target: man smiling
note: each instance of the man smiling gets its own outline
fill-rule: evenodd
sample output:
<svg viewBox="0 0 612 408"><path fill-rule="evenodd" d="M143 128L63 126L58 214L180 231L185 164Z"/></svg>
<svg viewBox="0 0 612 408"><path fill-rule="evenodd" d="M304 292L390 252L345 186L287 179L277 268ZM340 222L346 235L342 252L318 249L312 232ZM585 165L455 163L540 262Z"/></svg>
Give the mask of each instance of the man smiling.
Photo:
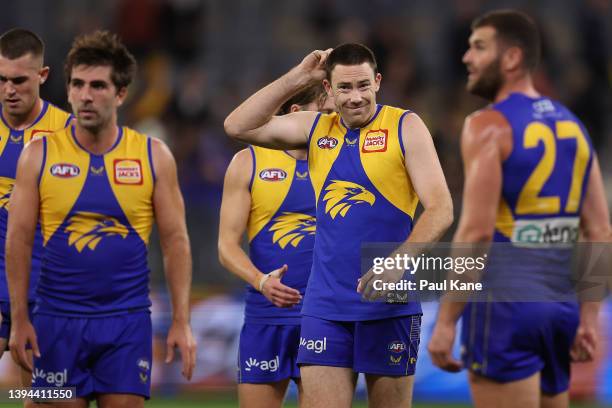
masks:
<svg viewBox="0 0 612 408"><path fill-rule="evenodd" d="M361 270L361 244L368 242L432 242L439 238L452 221L452 203L430 134L420 118L410 111L376 104L376 95L382 79L372 52L362 44L344 44L332 50L313 51L296 67L249 98L228 116L225 123L226 132L232 137L253 144L282 149L309 148L309 168L317 202L317 229L312 270L304 301L299 356L304 394L304 405L308 407L330 406L351 407L357 371L366 374L370 405L377 407L410 406L415 365L418 351L421 309L418 303L390 304L382 302L364 302L356 289ZM322 80L326 90L334 99L338 113L324 114L301 112L280 116L273 115L285 101L310 84ZM413 217L419 198L426 209L413 228ZM360 291L370 293L371 287L359 287Z"/></svg>

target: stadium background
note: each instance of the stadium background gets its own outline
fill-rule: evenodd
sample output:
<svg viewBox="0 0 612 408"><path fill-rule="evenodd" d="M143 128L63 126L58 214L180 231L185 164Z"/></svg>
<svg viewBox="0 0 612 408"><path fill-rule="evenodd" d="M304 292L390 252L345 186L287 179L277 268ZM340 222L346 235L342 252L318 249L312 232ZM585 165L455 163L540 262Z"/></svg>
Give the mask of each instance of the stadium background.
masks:
<svg viewBox="0 0 612 408"><path fill-rule="evenodd" d="M221 406L236 404L233 398L237 336L242 321L242 283L221 268L216 257L216 236L223 175L230 158L241 147L223 134L222 120L240 101L299 62L311 49L332 47L342 42L355 41L369 45L377 56L383 80L378 98L382 103L409 108L420 114L432 132L455 204L456 216L461 209L462 173L458 143L463 117L485 103L463 91L466 74L461 57L467 46L470 21L481 12L500 7L517 7L535 16L543 36L543 61L536 75L538 88L545 94L560 99L584 121L597 148L604 173L609 203L612 203L612 91L612 3L607 0L484 1L478 0L422 0L409 2L389 0L246 0L242 1L152 0L26 0L1 2L0 32L18 26L35 30L46 42L46 63L52 67L50 79L43 87L42 96L61 107L67 107L62 62L75 35L101 28L118 32L139 61L139 72L126 105L121 110L121 122L167 141L177 159L194 259L193 327L200 344L195 380L188 384L181 379L179 364L164 365L160 360L163 347L158 347L153 372L154 394L173 400L185 398ZM602 345L596 363L575 367L572 388L573 401L612 406L612 307L608 303L601 320ZM445 406L469 401L465 374L449 375L431 367L425 348L437 305L426 303L421 352L416 380L415 400L425 404L437 401ZM154 240L151 250L153 313L157 345L163 345L169 315L159 249ZM15 384L16 374L7 354L0 362L0 386L5 389ZM363 399L362 385L357 394ZM452 227L445 239L452 237Z"/></svg>

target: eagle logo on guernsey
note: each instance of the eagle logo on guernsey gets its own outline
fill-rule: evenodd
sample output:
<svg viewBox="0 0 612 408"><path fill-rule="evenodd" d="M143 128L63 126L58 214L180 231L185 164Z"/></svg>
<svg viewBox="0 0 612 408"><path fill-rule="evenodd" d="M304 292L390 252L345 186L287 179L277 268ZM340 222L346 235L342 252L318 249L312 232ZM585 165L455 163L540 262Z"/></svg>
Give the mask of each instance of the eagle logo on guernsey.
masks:
<svg viewBox="0 0 612 408"><path fill-rule="evenodd" d="M0 208L2 208L8 211L9 207L9 203L11 195L14 186L12 183L8 188L7 192L1 196L0 197Z"/></svg>
<svg viewBox="0 0 612 408"><path fill-rule="evenodd" d="M284 212L273 220L273 224L268 231L273 232L272 241L277 244L283 249L288 245L295 247L299 244L306 235L314 235L316 228L316 217L305 214L290 212Z"/></svg>
<svg viewBox="0 0 612 408"><path fill-rule="evenodd" d="M364 142L362 148L362 152L364 153L383 152L387 150L388 129L379 129L377 130L372 130L368 131L364 139Z"/></svg>
<svg viewBox="0 0 612 408"><path fill-rule="evenodd" d="M343 218L352 206L356 204L369 203L372 207L376 199L374 195L359 184L347 181L337 180L332 180L332 183L325 188L326 193L323 198L326 203L325 210L331 217L333 220L339 213Z"/></svg>
<svg viewBox="0 0 612 408"><path fill-rule="evenodd" d="M128 234L128 229L115 218L106 216L102 214L90 212L78 212L70 218L64 232L69 233L68 244L75 247L80 254L86 246L93 252L102 239L115 235L120 235L124 240Z"/></svg>

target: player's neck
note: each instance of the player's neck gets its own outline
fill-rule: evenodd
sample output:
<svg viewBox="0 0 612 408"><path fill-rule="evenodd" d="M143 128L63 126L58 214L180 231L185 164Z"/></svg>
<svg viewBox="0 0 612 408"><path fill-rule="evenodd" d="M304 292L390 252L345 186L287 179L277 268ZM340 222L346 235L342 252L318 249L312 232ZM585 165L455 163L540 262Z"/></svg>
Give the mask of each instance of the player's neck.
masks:
<svg viewBox="0 0 612 408"><path fill-rule="evenodd" d="M32 109L26 114L17 116L13 115L3 112L5 120L10 127L15 130L22 130L26 129L31 126L38 117L42 109L43 102L39 97Z"/></svg>
<svg viewBox="0 0 612 408"><path fill-rule="evenodd" d="M285 152L294 158L294 159L299 160L306 160L307 158L307 151L304 149L298 149L294 150L288 150Z"/></svg>
<svg viewBox="0 0 612 408"><path fill-rule="evenodd" d="M109 151L115 144L119 135L119 130L116 121L112 121L107 125L100 129L88 129L80 125L79 125L78 120L75 126L75 136L79 144L89 152L96 155L102 155Z"/></svg>
<svg viewBox="0 0 612 408"><path fill-rule="evenodd" d="M515 93L520 93L526 95L530 97L539 97L540 95L535 88L532 81L531 76L527 75L511 80L507 80L497 93L495 98L493 102L496 103L501 101L507 98L510 94Z"/></svg>

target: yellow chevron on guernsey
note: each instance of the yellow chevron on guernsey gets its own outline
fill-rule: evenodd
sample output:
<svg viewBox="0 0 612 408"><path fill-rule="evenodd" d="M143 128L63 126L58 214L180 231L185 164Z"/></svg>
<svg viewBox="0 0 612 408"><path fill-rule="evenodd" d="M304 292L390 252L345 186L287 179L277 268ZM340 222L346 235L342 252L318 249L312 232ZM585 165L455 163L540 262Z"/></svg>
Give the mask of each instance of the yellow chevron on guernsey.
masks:
<svg viewBox="0 0 612 408"><path fill-rule="evenodd" d="M115 235L119 235L125 239L128 234L128 229L115 218L106 216L102 214L90 212L78 212L70 218L66 227L65 231L70 233L68 240L68 244L75 247L80 254L86 246L91 250L94 251L96 247L101 241L104 238Z"/></svg>
<svg viewBox="0 0 612 408"><path fill-rule="evenodd" d="M272 241L276 243L283 249L290 243L295 248L306 235L314 235L316 230L316 217L305 214L292 212L283 212L282 214L274 218L269 231L273 232Z"/></svg>
<svg viewBox="0 0 612 408"><path fill-rule="evenodd" d="M347 214L348 210L355 204L367 203L372 206L375 201L375 196L359 184L353 182L338 180L332 180L332 183L325 188L326 193L323 198L326 203L325 212L329 214L334 219L339 214L343 217Z"/></svg>

